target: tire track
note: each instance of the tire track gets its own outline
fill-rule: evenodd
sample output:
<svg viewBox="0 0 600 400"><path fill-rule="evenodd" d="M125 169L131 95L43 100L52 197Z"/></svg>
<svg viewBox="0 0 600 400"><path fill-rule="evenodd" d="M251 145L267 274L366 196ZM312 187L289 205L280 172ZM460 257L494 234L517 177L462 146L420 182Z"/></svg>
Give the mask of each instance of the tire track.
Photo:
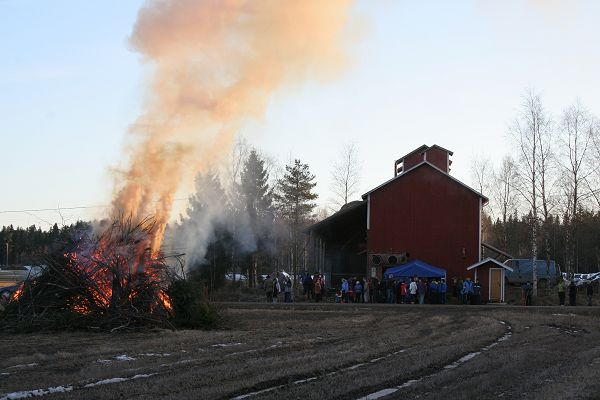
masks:
<svg viewBox="0 0 600 400"><path fill-rule="evenodd" d="M442 368L434 372L418 378L407 380L396 386L381 389L361 397L357 400L375 400L383 398L397 392L402 389L412 386L427 379L429 379L443 373L448 370L455 369L483 353L489 351L494 347L507 340L512 336L512 327L503 321L498 321L505 326L505 333L493 342L481 348L480 350L466 354L457 359L451 363L443 366Z"/></svg>
<svg viewBox="0 0 600 400"><path fill-rule="evenodd" d="M396 351L379 356L363 362L348 364L342 368L338 368L308 377L303 377L292 382L288 382L288 378L281 378L271 381L263 382L261 386L266 385L264 388L250 392L236 395L234 394L223 397L233 400L241 400L253 397L262 394L274 391L289 386L300 385L324 378L340 374L349 371L365 367L382 361L409 350L408 348L403 348ZM278 383L283 381L284 379L286 383Z"/></svg>

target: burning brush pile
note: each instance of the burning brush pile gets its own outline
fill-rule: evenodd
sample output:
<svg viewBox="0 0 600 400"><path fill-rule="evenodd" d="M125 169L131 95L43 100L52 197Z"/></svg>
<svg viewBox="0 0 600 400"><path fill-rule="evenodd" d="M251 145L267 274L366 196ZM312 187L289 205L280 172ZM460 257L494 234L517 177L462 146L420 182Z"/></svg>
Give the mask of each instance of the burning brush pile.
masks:
<svg viewBox="0 0 600 400"><path fill-rule="evenodd" d="M152 251L150 245L156 225L153 219L146 219L136 224L131 219L120 218L97 234L81 233L69 243L65 243L61 251L41 256L46 267L44 273L27 281L15 292L1 317L0 326L21 331L44 329L88 329L110 331L149 328L201 327L215 321L215 314L203 298L201 287L185 280L166 262L167 258L159 252ZM178 257L169 257L183 269Z"/></svg>

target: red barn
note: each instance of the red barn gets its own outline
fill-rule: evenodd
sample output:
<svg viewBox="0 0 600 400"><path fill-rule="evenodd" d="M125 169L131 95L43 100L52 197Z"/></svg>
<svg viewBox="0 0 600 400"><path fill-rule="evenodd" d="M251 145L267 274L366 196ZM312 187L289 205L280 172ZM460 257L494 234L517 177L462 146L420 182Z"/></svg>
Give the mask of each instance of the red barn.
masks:
<svg viewBox="0 0 600 400"><path fill-rule="evenodd" d="M452 152L436 145L430 146L423 145L394 162L394 177L363 195L361 201L350 203L335 214L308 229L312 242L314 269L326 273L334 285L343 276L375 276L380 278L388 267L402 263L409 259L417 259L446 270L448 278L472 276L472 271L467 271L467 267L481 260L481 210L488 198L449 175Z"/></svg>

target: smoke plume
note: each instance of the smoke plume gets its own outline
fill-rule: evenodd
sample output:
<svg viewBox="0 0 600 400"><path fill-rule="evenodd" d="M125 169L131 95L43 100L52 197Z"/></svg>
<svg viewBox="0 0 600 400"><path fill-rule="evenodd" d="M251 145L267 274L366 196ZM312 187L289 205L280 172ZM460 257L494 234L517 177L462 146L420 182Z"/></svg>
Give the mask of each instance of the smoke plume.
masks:
<svg viewBox="0 0 600 400"><path fill-rule="evenodd" d="M149 94L143 113L130 128L131 138L129 165L118 173L113 213L121 213L140 219L154 214L159 225L151 247L158 250L169 217L175 193L184 180L220 161L230 150L234 136L247 118L262 118L271 95L279 88L312 79L324 80L336 76L346 64L342 33L349 19L351 0L257 0L149 0L140 11L130 39L131 46L139 53L152 70Z"/></svg>

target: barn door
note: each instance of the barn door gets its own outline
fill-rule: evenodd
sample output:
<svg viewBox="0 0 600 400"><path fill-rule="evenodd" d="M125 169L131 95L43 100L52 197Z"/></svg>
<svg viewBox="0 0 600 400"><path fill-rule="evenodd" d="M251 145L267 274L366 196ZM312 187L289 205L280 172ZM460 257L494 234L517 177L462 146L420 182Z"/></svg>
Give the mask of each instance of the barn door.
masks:
<svg viewBox="0 0 600 400"><path fill-rule="evenodd" d="M490 301L499 302L503 300L502 289L502 268L490 268Z"/></svg>

